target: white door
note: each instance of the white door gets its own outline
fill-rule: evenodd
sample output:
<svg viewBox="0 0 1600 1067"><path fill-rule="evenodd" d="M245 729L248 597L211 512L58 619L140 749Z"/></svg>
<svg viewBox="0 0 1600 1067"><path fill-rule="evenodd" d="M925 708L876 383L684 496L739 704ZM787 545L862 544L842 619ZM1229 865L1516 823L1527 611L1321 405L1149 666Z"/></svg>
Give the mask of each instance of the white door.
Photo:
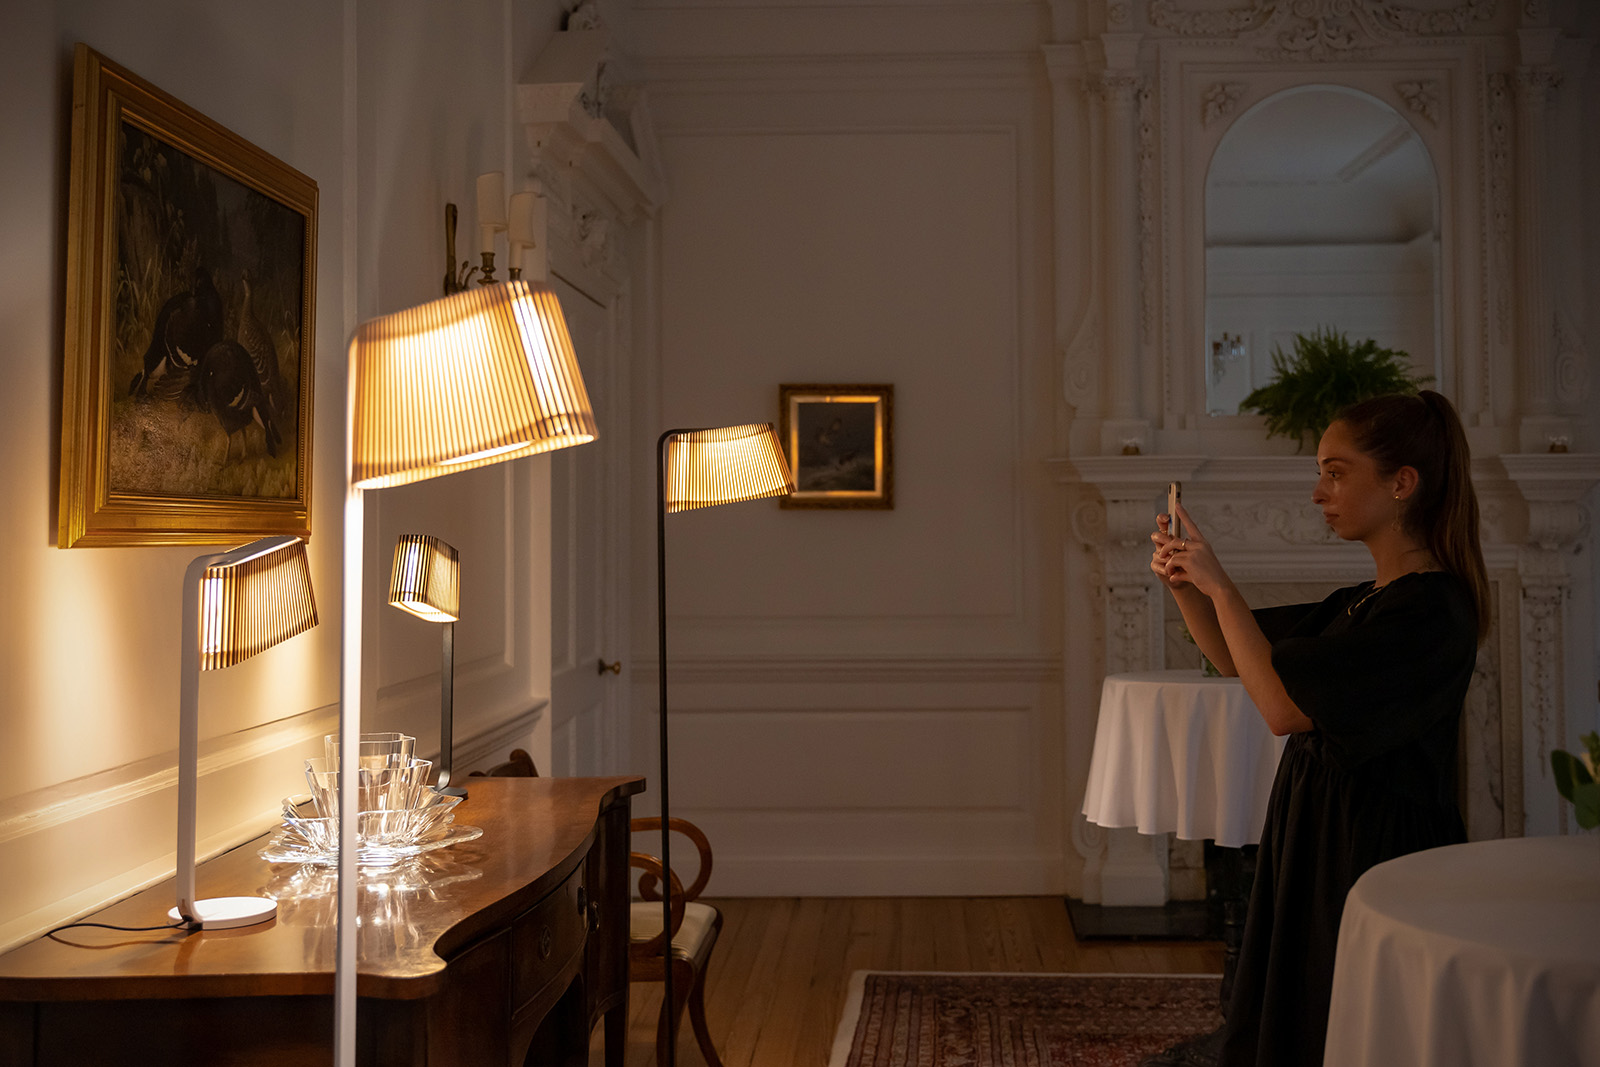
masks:
<svg viewBox="0 0 1600 1067"><path fill-rule="evenodd" d="M606 307L558 277L553 279L596 419L598 434L595 442L551 453L551 728L553 776L581 776L614 773L619 765L624 683L620 639L623 632L621 583L626 507L619 495L625 483L627 402L618 392L628 378L617 365L623 355L617 342L618 307Z"/></svg>

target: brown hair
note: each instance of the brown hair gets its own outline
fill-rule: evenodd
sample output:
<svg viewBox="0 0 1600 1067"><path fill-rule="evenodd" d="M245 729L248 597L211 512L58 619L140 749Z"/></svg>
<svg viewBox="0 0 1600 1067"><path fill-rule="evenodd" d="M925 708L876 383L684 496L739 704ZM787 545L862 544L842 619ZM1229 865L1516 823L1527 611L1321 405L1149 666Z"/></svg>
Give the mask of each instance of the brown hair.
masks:
<svg viewBox="0 0 1600 1067"><path fill-rule="evenodd" d="M1418 538L1442 568L1466 582L1476 608L1479 643L1486 638L1489 627L1489 585L1480 543L1479 509L1471 476L1469 447L1460 419L1448 399L1436 392L1424 389L1415 395L1387 394L1346 406L1335 419L1349 426L1360 449L1373 458L1385 477L1407 465L1418 471L1419 486L1403 506L1400 519L1405 530Z"/></svg>

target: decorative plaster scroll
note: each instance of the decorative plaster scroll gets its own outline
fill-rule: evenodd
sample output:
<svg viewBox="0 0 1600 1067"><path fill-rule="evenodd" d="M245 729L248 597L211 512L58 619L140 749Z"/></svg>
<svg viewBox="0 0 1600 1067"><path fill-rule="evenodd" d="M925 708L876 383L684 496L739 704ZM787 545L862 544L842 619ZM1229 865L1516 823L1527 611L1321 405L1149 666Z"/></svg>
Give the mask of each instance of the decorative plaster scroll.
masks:
<svg viewBox="0 0 1600 1067"><path fill-rule="evenodd" d="M1178 0L1152 0L1149 13L1152 25L1185 37L1237 37L1260 30L1278 15L1279 4L1274 0L1254 0L1241 6L1219 10L1215 9L1194 11L1182 9Z"/></svg>
<svg viewBox="0 0 1600 1067"><path fill-rule="evenodd" d="M1563 606L1566 594L1565 565L1559 553L1525 548L1519 567L1522 576L1523 698L1524 720L1532 725L1537 741L1537 761L1548 775L1550 739L1564 735L1561 643Z"/></svg>
<svg viewBox="0 0 1600 1067"><path fill-rule="evenodd" d="M1500 677L1497 641L1492 633L1490 639L1480 649L1463 709L1466 775L1465 804L1463 814L1471 841L1505 836L1505 812L1504 765L1499 701Z"/></svg>
<svg viewBox="0 0 1600 1067"><path fill-rule="evenodd" d="M1091 80L1105 97L1123 103L1131 104L1135 102L1136 95L1144 89L1145 77L1136 71L1116 69L1102 71L1099 75Z"/></svg>
<svg viewBox="0 0 1600 1067"><path fill-rule="evenodd" d="M1434 79L1416 81L1405 81L1396 83L1395 88L1410 110L1420 115L1433 126L1438 125L1441 110L1439 81Z"/></svg>
<svg viewBox="0 0 1600 1067"><path fill-rule="evenodd" d="M1413 36L1449 36L1472 32L1474 23L1485 22L1493 18L1497 7L1497 0L1467 0L1450 9L1429 11L1420 10L1387 0L1364 0L1363 5L1367 15L1384 28L1398 34Z"/></svg>
<svg viewBox="0 0 1600 1067"><path fill-rule="evenodd" d="M1526 66L1517 68L1514 78L1518 101L1522 106L1543 109L1549 106L1555 90L1561 86L1563 79L1562 73L1557 68L1541 66Z"/></svg>
<svg viewBox="0 0 1600 1067"><path fill-rule="evenodd" d="M576 228L580 253L586 265L593 266L606 260L610 244L611 224L609 220L594 212L585 212L578 215Z"/></svg>
<svg viewBox="0 0 1600 1067"><path fill-rule="evenodd" d="M1114 0L1108 5L1107 12L1108 23L1114 28L1120 29L1128 24L1130 16L1130 8L1126 0Z"/></svg>
<svg viewBox="0 0 1600 1067"><path fill-rule="evenodd" d="M1311 504L1294 505L1281 500L1267 500L1255 503L1210 505L1190 504L1188 508L1207 537L1212 541L1231 542L1260 541L1264 533L1292 545L1329 545L1338 543L1338 538L1326 524L1319 509Z"/></svg>
<svg viewBox="0 0 1600 1067"><path fill-rule="evenodd" d="M1218 82L1210 86L1202 96L1202 124L1208 127L1220 119L1231 117L1236 109L1239 101L1248 89L1247 83L1238 82Z"/></svg>
<svg viewBox="0 0 1600 1067"><path fill-rule="evenodd" d="M1100 878L1107 847L1107 831L1096 824L1090 823L1080 810L1072 818L1071 837L1074 848L1084 860L1082 893L1085 903L1096 904L1101 902Z"/></svg>
<svg viewBox="0 0 1600 1067"><path fill-rule="evenodd" d="M1581 334L1564 311L1557 313L1555 325L1555 346L1557 354L1556 375L1557 396L1564 404L1576 406L1589 397L1591 356Z"/></svg>
<svg viewBox="0 0 1600 1067"><path fill-rule="evenodd" d="M1107 649L1105 669L1107 674L1149 670L1153 664L1151 588L1148 584L1111 585L1107 590Z"/></svg>
<svg viewBox="0 0 1600 1067"><path fill-rule="evenodd" d="M1080 415L1098 414L1098 405L1101 356L1104 346L1101 325L1101 299L1097 289L1090 293L1085 316L1063 357L1063 394L1066 402L1076 408Z"/></svg>

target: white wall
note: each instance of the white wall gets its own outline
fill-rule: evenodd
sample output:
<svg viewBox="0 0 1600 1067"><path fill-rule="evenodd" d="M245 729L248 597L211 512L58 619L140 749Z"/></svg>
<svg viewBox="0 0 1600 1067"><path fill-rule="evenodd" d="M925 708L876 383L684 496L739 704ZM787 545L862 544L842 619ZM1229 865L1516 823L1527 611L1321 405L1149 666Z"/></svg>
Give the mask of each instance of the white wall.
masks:
<svg viewBox="0 0 1600 1067"><path fill-rule="evenodd" d="M461 202L470 234L472 176L510 160L511 32L534 53L560 20L559 4L490 0L468 5L294 2L254 5L172 0L137 5L60 1L8 9L0 65L8 106L0 158L0 260L8 283L0 294L0 441L5 451L6 614L0 624L0 745L7 767L0 793L0 947L169 874L172 866L180 582L195 548L139 547L60 550L55 543L72 45L81 40L311 177L319 185L311 559L322 624L308 634L201 682L201 852L232 846L271 824L279 797L302 789L300 762L337 723L344 345L357 320L436 296L443 272L442 205L447 196ZM383 701L367 713L367 728L414 727L422 749L435 747L437 635L378 602L395 527L420 525L457 543L466 558L466 619L458 630L457 734L483 753L531 738L548 675L547 631L538 605L548 586L537 566L543 467L527 460L494 474L445 480L371 505L367 562L369 662L384 669L366 674Z"/></svg>
<svg viewBox="0 0 1600 1067"><path fill-rule="evenodd" d="M1053 520L1042 461L1049 453L1047 98L1042 63L1012 5L909 5L851 12L757 5L725 18L687 9L639 9L630 25L671 193L657 229L660 316L650 375L658 384L634 428L641 441L669 427L777 420L780 383L893 383L895 508L890 511L802 511L759 502L669 517L668 549L674 812L701 823L717 846L716 894L1038 892L1059 888L1063 798L1052 760L1060 745L1053 650ZM635 649L654 646L654 537L635 539ZM635 674L635 770L651 774L656 751L655 672Z"/></svg>

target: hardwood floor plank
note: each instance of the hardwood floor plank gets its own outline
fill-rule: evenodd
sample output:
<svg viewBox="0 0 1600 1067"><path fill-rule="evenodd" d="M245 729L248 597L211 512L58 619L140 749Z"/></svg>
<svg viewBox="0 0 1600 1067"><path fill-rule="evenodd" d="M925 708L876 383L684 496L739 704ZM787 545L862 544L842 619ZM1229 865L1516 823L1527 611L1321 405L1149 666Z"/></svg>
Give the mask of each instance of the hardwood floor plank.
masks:
<svg viewBox="0 0 1600 1067"><path fill-rule="evenodd" d="M1026 898L751 898L712 900L725 920L707 977L707 1016L712 1038L725 1067L825 1067L851 976L857 970L1124 973L1221 973L1222 945L1216 942L1077 941L1060 897ZM660 983L632 984L625 1067L654 1067L656 1026L661 1002ZM705 1067L687 1018L679 1031L678 1058L681 1067ZM590 1067L603 1067L603 1042L598 1027L591 1045Z"/></svg>

